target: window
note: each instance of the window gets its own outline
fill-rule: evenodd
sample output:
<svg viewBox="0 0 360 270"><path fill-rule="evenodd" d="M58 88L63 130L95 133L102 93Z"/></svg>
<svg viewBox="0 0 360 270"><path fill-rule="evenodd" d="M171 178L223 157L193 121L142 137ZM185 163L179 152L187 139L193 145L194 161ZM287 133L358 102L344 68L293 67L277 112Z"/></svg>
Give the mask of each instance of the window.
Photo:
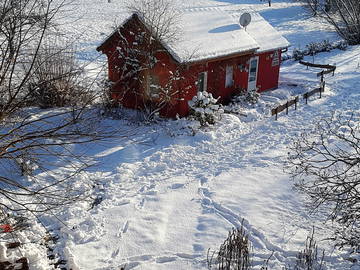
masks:
<svg viewBox="0 0 360 270"><path fill-rule="evenodd" d="M197 83L197 87L199 92L206 91L207 89L207 72L202 72L201 74L200 72Z"/></svg>
<svg viewBox="0 0 360 270"><path fill-rule="evenodd" d="M278 51L275 51L273 55L272 64L272 66L278 66L280 64L280 60L279 53Z"/></svg>
<svg viewBox="0 0 360 270"><path fill-rule="evenodd" d="M226 66L226 72L225 87L232 87L234 85L233 74L233 66Z"/></svg>
<svg viewBox="0 0 360 270"><path fill-rule="evenodd" d="M159 78L158 76L153 74L149 74L147 78L148 78L147 85L147 93L150 98L159 98L160 96L161 91L161 87L159 82Z"/></svg>

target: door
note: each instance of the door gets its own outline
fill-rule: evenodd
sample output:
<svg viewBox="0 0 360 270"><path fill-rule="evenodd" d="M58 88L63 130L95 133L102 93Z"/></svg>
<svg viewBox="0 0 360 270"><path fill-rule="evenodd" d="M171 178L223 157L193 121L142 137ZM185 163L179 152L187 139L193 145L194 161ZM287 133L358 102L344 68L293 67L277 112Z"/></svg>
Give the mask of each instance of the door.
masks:
<svg viewBox="0 0 360 270"><path fill-rule="evenodd" d="M249 70L248 88L248 91L252 91L256 90L257 81L258 73L258 66L259 58L258 56L250 59Z"/></svg>

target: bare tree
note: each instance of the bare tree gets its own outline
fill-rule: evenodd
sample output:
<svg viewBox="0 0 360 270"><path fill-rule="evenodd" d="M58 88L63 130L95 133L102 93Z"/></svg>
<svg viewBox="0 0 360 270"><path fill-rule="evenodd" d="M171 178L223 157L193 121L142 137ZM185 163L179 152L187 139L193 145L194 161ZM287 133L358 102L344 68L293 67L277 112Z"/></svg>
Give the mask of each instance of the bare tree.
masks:
<svg viewBox="0 0 360 270"><path fill-rule="evenodd" d="M335 28L339 35L351 44L360 44L360 2L357 0L306 0L307 5L310 9L314 15L318 15L324 18Z"/></svg>
<svg viewBox="0 0 360 270"><path fill-rule="evenodd" d="M100 129L99 120L89 107L90 99L77 100L68 104L51 104L44 107L68 105L64 108L44 111L30 106L45 104L38 99L44 99L46 91L53 91L50 96L66 88L67 93L77 91L73 76L76 72L68 58L64 58L61 50L49 50L45 42L55 30L57 16L62 9L66 5L66 1L44 0L0 0L0 204L5 210L22 212L26 211L34 213L49 211L88 197L89 193L84 190L77 189L74 176L79 174L91 164L84 161L82 155L75 155L71 149L73 144L83 144L96 140L108 137L109 134ZM57 171L58 167L62 167L61 171Z"/></svg>
<svg viewBox="0 0 360 270"><path fill-rule="evenodd" d="M329 209L329 218L341 225L342 229L337 232L337 240L342 244L359 247L360 239L360 155L360 115L355 113L350 116L343 116L335 115L329 119L324 119L319 122L314 129L307 133L302 134L300 138L292 144L289 160L289 168L292 175L297 180L295 185L297 189L306 194L310 199L312 209L316 210L321 206L326 206L325 209Z"/></svg>
<svg viewBox="0 0 360 270"><path fill-rule="evenodd" d="M135 14L139 15L140 19L145 23L149 31L148 35L146 37L146 45L153 50L158 50L155 43L153 48L152 45L151 38L159 42L169 44L176 42L179 38L180 30L178 26L181 14L176 6L174 1L170 0L132 0L127 6L128 11Z"/></svg>

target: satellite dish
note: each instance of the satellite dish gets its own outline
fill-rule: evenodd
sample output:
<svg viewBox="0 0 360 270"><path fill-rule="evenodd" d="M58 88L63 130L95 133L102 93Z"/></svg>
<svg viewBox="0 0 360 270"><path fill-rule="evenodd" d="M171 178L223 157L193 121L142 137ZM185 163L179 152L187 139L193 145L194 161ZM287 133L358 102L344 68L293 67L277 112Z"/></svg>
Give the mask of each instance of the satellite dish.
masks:
<svg viewBox="0 0 360 270"><path fill-rule="evenodd" d="M240 18L239 21L240 25L246 28L246 26L248 26L250 24L251 20L251 15L248 13L243 13Z"/></svg>

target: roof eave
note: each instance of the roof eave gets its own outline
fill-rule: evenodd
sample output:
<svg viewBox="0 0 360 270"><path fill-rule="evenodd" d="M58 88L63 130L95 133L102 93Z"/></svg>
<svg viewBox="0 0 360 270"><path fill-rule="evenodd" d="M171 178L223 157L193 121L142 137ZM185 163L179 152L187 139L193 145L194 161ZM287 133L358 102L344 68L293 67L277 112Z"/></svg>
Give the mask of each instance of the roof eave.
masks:
<svg viewBox="0 0 360 270"><path fill-rule="evenodd" d="M264 53L277 50L287 49L292 46L291 45L290 43L289 45L285 46L281 46L267 49L263 50L260 49L256 52L260 53Z"/></svg>
<svg viewBox="0 0 360 270"><path fill-rule="evenodd" d="M104 48L109 41L110 43L110 41L114 35L118 33L119 29L122 27L134 17L138 15L134 13L133 13L118 26L116 28L111 34L106 37L96 49L99 52L103 52Z"/></svg>
<svg viewBox="0 0 360 270"><path fill-rule="evenodd" d="M187 64L197 64L205 62L213 62L223 60L225 60L241 56L252 54L256 52L259 48L259 47L251 49L245 51L226 54L210 57L206 57L199 59L191 60L182 62L180 63Z"/></svg>

